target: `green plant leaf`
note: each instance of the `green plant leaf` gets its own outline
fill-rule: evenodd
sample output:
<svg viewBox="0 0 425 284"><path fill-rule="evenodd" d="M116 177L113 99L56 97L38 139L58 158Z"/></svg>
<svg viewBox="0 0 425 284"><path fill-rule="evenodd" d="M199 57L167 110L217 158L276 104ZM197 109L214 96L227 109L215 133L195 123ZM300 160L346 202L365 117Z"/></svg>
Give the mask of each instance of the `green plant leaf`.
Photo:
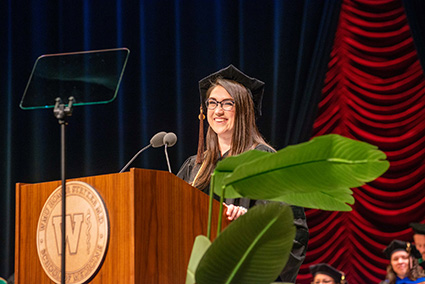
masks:
<svg viewBox="0 0 425 284"><path fill-rule="evenodd" d="M251 150L253 151L248 151L237 156L231 156L219 162L216 167L212 176L212 179L214 179L214 186L213 190L217 195L221 196L223 191L224 179L233 173L234 169L240 165L244 163L250 162L269 155L273 153L264 152L256 150ZM238 192L234 190L232 186L227 186L225 196L226 194L226 198L238 198L242 197Z"/></svg>
<svg viewBox="0 0 425 284"><path fill-rule="evenodd" d="M200 235L195 238L195 239L187 270L186 282L184 283L189 284L194 284L196 283L195 278L195 272L200 261L204 254L210 246L211 242L206 236Z"/></svg>
<svg viewBox="0 0 425 284"><path fill-rule="evenodd" d="M196 283L201 284L213 283L217 284L224 283L241 283L248 284L253 283L258 284L265 283L269 284L275 280L287 262L293 243L295 235L295 227L293 223L293 217L291 207L274 202L273 203L263 204L255 206L249 210L246 214L240 217L229 225L211 245L199 263L196 273Z"/></svg>
<svg viewBox="0 0 425 284"><path fill-rule="evenodd" d="M354 201L350 188L357 187L373 180L383 174L390 167L385 154L376 147L370 144L354 140L334 134L314 138L309 142L287 147L275 153L250 151L237 156L229 157L218 163L212 177L214 192L221 196L225 187L225 198L247 197L252 199L274 200L304 207L328 210L349 211ZM291 208L277 203L257 205L228 226L211 245L199 263L195 276L197 284L218 283L269 283L275 280L287 261L295 234Z"/></svg>
<svg viewBox="0 0 425 284"><path fill-rule="evenodd" d="M389 163L386 159L386 155L375 146L334 134L314 138L308 142L286 147L276 153L270 153L250 161L244 160L235 167L232 173L228 172L223 181L226 188L230 186L242 196L253 199L257 199L281 201L294 205L325 210L347 211L352 209L345 203L354 204L351 188L360 186L365 183L373 180L383 174L389 168ZM233 160L232 165L238 164L236 155Z"/></svg>
<svg viewBox="0 0 425 284"><path fill-rule="evenodd" d="M354 199L352 196L352 191L348 189L346 193L342 192L329 195L323 192L313 192L308 194L302 193L297 193L293 192L276 198L271 200L278 201L283 201L289 204L294 204L302 207L333 211L351 211L351 207L346 204L354 204Z"/></svg>

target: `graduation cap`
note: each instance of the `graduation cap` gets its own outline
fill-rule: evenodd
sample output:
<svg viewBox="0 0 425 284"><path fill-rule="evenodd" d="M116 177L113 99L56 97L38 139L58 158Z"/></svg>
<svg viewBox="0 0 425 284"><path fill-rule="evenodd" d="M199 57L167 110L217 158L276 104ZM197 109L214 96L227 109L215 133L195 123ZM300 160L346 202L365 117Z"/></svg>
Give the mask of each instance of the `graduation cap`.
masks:
<svg viewBox="0 0 425 284"><path fill-rule="evenodd" d="M383 251L387 259L391 259L391 255L395 252L400 251L405 251L415 258L421 258L421 255L414 245L409 242L402 241L398 240L393 240Z"/></svg>
<svg viewBox="0 0 425 284"><path fill-rule="evenodd" d="M313 277L317 275L318 274L324 274L329 276L335 280L335 283L346 283L345 280L345 275L344 273L325 263L320 263L318 264L309 266L310 272L313 276Z"/></svg>
<svg viewBox="0 0 425 284"><path fill-rule="evenodd" d="M253 100L256 117L261 116L262 101L264 90L265 83L255 78L250 77L245 74L234 66L230 64L229 66L207 76L199 81L199 88L201 100L201 104L204 111L206 111L205 102L207 98L207 92L210 87L219 79L225 79L234 81L243 85L247 89L251 96Z"/></svg>
<svg viewBox="0 0 425 284"><path fill-rule="evenodd" d="M199 118L200 122L199 129L198 150L197 159L196 161L198 164L202 162L202 154L204 150L204 137L203 139L204 132L203 127L204 113L206 113L206 107L205 103L207 98L207 93L211 86L215 84L218 79L224 79L233 81L238 83L242 85L246 88L252 99L254 103L254 109L256 118L257 117L261 116L262 101L264 90L265 83L255 78L250 77L245 74L234 66L230 64L229 66L207 76L199 81L199 88L201 104Z"/></svg>
<svg viewBox="0 0 425 284"><path fill-rule="evenodd" d="M418 234L425 235L425 224L417 223L411 223L409 224L411 228L412 228L415 234Z"/></svg>

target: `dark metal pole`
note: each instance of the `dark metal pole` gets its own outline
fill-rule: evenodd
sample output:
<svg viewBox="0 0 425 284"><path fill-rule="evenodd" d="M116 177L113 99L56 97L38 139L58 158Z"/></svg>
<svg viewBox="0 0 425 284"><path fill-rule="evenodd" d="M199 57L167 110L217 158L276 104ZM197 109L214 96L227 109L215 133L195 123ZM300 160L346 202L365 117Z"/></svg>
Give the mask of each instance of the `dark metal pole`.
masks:
<svg viewBox="0 0 425 284"><path fill-rule="evenodd" d="M65 155L66 151L65 128L67 124L66 121L66 117L72 115L72 109L74 101L74 97L69 97L69 103L67 107L61 103L61 100L58 96L54 109L54 113L58 121L61 126L61 169L62 191L62 217L61 230L62 234L61 243L61 284L65 284L66 274L66 159Z"/></svg>
<svg viewBox="0 0 425 284"><path fill-rule="evenodd" d="M64 120L61 123L61 169L62 191L62 227L61 231L62 233L61 266L61 284L65 284L66 268L66 211L66 176L65 171L66 173L65 162L65 128L66 124Z"/></svg>

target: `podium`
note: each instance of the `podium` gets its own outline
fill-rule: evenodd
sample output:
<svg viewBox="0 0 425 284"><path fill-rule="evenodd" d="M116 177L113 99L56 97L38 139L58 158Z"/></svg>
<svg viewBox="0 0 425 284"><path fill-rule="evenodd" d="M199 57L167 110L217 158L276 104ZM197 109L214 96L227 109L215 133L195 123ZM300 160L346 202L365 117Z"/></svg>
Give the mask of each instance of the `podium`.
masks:
<svg viewBox="0 0 425 284"><path fill-rule="evenodd" d="M71 179L67 181L81 181L95 188L104 201L109 217L109 243L103 263L89 283L124 283L128 284L173 283L185 283L186 271L195 237L201 234L206 235L208 218L208 203L210 197L169 172L133 168L129 172ZM43 206L53 191L62 184L59 181L32 184L16 183L16 219L15 254L15 283L54 283L45 272L40 262L37 250L37 226ZM212 235L215 239L217 224L217 218L219 202L214 200L212 230ZM223 228L228 224L227 219L223 218Z"/></svg>

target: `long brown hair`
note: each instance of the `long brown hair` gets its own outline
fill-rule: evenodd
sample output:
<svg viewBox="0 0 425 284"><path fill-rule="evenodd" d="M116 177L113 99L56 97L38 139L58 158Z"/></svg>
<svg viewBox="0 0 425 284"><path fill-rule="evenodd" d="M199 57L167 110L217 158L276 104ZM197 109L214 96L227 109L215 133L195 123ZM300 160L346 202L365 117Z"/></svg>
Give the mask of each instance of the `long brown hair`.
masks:
<svg viewBox="0 0 425 284"><path fill-rule="evenodd" d="M254 104L249 89L236 81L220 78L218 78L207 91L207 98L209 97L213 89L217 86L221 86L228 92L235 102L235 118L234 129L232 137L231 147L229 151L229 155L236 155L255 148L259 144L264 144L272 148L271 146L267 144L259 132L255 122ZM202 166L193 185L198 188L203 189L209 185L211 173L212 173L216 166L217 161L221 155L219 147L217 134L213 131L211 127L208 127L206 138L206 149L203 155L204 157Z"/></svg>

